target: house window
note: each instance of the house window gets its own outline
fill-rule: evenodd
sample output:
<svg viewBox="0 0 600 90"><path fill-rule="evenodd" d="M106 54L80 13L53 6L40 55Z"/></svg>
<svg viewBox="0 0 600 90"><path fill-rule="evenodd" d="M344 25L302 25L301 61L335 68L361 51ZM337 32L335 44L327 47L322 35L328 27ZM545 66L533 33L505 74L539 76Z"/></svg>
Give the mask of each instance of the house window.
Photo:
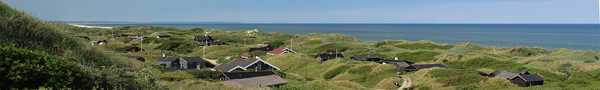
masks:
<svg viewBox="0 0 600 90"><path fill-rule="evenodd" d="M192 62L188 65L188 69L197 69L202 67L198 67L201 65L200 62Z"/></svg>
<svg viewBox="0 0 600 90"><path fill-rule="evenodd" d="M167 68L167 64L160 64L160 67L164 69L165 68Z"/></svg>

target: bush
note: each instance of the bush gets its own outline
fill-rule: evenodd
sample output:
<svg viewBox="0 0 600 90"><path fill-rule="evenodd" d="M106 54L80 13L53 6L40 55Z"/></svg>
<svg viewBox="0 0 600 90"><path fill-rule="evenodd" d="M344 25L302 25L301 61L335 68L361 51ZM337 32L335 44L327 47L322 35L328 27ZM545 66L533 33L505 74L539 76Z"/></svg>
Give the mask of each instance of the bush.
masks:
<svg viewBox="0 0 600 90"><path fill-rule="evenodd" d="M253 51L249 53L251 56L263 56L267 55L267 51L257 50Z"/></svg>
<svg viewBox="0 0 600 90"><path fill-rule="evenodd" d="M174 40L172 41L168 41L163 43L157 47L156 48L161 50L165 50L172 51L180 53L188 53L192 52L192 51L197 45L194 44L193 41L178 40Z"/></svg>
<svg viewBox="0 0 600 90"><path fill-rule="evenodd" d="M192 71L188 71L188 73L192 74L196 78L208 80L218 80L222 74L223 73L215 71L207 70L194 70Z"/></svg>
<svg viewBox="0 0 600 90"><path fill-rule="evenodd" d="M161 74L160 73L160 78L163 80L174 81L178 81L186 79L191 79L195 77L193 74L187 72L181 71L176 71L172 72L165 72Z"/></svg>
<svg viewBox="0 0 600 90"><path fill-rule="evenodd" d="M189 30L193 32L196 33L205 33L205 29L201 28L193 28Z"/></svg>
<svg viewBox="0 0 600 90"><path fill-rule="evenodd" d="M73 27L48 23L40 21L23 13L12 9L0 1L0 46L18 49L4 49L13 54L6 54L8 58L2 57L1 63L11 69L1 69L12 73L5 77L13 77L11 75L16 75L16 77L3 79L4 80L10 80L2 83L8 86L2 89L13 87L40 88L36 86L55 88L59 89L63 88L82 89L146 89L155 88L158 86L150 69L143 69L122 61L118 56L108 56L99 50L89 46L78 39L59 30ZM30 83L29 80L36 80ZM14 60L16 62L8 62Z"/></svg>
<svg viewBox="0 0 600 90"><path fill-rule="evenodd" d="M276 48L279 47L283 46L285 43L284 41L278 40L276 41L272 41L267 43L270 45L271 45L271 46Z"/></svg>
<svg viewBox="0 0 600 90"><path fill-rule="evenodd" d="M16 48L11 46L2 46L0 49L0 55L1 59L0 66L0 75L0 87L7 88L30 88L30 89L42 87L51 88L83 88L87 86L91 86L91 83L85 81L91 79L87 77L88 73L81 69L76 64L73 60L64 60L57 56L49 55L43 52Z"/></svg>

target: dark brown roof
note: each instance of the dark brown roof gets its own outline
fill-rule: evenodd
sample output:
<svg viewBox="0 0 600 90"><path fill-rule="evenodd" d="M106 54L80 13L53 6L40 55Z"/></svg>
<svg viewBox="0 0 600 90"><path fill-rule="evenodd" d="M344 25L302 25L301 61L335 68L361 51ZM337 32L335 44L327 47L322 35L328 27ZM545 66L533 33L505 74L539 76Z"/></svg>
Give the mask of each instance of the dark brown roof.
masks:
<svg viewBox="0 0 600 90"><path fill-rule="evenodd" d="M248 78L238 79L233 79L222 82L226 85L244 88L255 88L268 87L278 85L286 84L287 82L288 81L284 79L277 75L268 75L264 76L261 76Z"/></svg>
<svg viewBox="0 0 600 90"><path fill-rule="evenodd" d="M530 73L526 70L523 70L519 72L515 77L509 79L517 78L517 77L521 78L526 81L530 82L531 81L543 81L543 78L540 76L536 74L532 74Z"/></svg>
<svg viewBox="0 0 600 90"><path fill-rule="evenodd" d="M517 76L519 77L526 81L543 81L543 78L541 76L534 74L524 74Z"/></svg>
<svg viewBox="0 0 600 90"><path fill-rule="evenodd" d="M268 51L266 52L271 51L274 49L270 44L258 44L257 47L251 48L249 48L249 52L260 51Z"/></svg>
<svg viewBox="0 0 600 90"><path fill-rule="evenodd" d="M254 63L260 61L271 66L272 67L278 70L279 68L265 61L264 61L258 57L254 58L240 59L237 59L228 63L220 65L214 68L218 71L225 72L229 72L231 70L235 69L237 67L244 69Z"/></svg>
<svg viewBox="0 0 600 90"><path fill-rule="evenodd" d="M198 57L181 57L184 59L190 62L208 62L202 58Z"/></svg>
<svg viewBox="0 0 600 90"><path fill-rule="evenodd" d="M322 60L320 61L325 61L331 59L337 58L339 57L343 57L345 56L341 53L343 52L323 52L325 53L320 53L315 56L315 58L319 58Z"/></svg>
<svg viewBox="0 0 600 90"><path fill-rule="evenodd" d="M251 58L247 59L237 59L232 61L228 63L222 64L218 66L217 66L214 68L218 71L227 72L230 70L235 68L239 66L239 67L246 66L249 64L253 63L254 62L258 60L256 59Z"/></svg>

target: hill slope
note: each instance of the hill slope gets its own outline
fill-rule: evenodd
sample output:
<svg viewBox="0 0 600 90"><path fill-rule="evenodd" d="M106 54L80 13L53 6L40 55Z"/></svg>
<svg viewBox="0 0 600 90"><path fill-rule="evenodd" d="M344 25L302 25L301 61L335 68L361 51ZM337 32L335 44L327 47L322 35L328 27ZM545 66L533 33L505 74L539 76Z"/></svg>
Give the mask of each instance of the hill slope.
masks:
<svg viewBox="0 0 600 90"><path fill-rule="evenodd" d="M152 70L144 69L145 65L131 66L136 62L130 62L117 56L112 56L102 53L98 50L83 43L80 40L64 34L60 29L64 29L65 25L57 25L44 22L13 9L0 1L0 52L2 56L0 63L0 72L7 72L0 74L0 87L5 88L62 88L85 89L101 88L104 89L156 89L157 86L153 77Z"/></svg>

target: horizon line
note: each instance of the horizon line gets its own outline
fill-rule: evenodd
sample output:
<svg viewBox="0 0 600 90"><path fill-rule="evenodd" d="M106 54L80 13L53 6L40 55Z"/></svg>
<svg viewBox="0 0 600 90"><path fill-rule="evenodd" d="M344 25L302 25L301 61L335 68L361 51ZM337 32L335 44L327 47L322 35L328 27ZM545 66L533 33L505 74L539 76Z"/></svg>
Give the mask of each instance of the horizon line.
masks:
<svg viewBox="0 0 600 90"><path fill-rule="evenodd" d="M60 23L81 24L600 24L600 22L594 23L516 23L494 22L474 23L468 22L380 22L382 23L374 22L363 23L359 22L238 22L216 21L47 21L50 22Z"/></svg>

